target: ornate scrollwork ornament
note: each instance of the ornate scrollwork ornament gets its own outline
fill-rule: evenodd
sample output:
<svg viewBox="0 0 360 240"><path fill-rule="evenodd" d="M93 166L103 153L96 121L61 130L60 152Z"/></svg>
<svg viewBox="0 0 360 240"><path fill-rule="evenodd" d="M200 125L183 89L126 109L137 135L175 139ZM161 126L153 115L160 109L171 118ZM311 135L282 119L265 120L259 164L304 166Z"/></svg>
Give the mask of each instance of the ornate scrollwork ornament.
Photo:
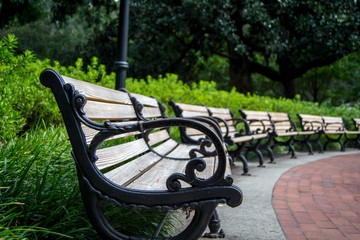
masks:
<svg viewBox="0 0 360 240"><path fill-rule="evenodd" d="M203 185L204 179L201 179L196 176L195 171L202 172L206 167L206 163L203 159L199 158L195 158L191 160L190 160L187 165L185 170L185 174L179 173L175 173L171 175L170 176L167 180L166 185L169 191L179 191L181 188L181 184L179 180L181 180L193 186L199 186Z"/></svg>
<svg viewBox="0 0 360 240"><path fill-rule="evenodd" d="M216 150L212 151L205 150L207 149L205 148L210 148L212 146L212 142L208 139L201 138L197 141L199 141L199 145L200 145L199 149L194 149L190 150L189 155L191 158L195 158L197 157L196 152L197 152L207 157L212 156L216 156L217 154Z"/></svg>

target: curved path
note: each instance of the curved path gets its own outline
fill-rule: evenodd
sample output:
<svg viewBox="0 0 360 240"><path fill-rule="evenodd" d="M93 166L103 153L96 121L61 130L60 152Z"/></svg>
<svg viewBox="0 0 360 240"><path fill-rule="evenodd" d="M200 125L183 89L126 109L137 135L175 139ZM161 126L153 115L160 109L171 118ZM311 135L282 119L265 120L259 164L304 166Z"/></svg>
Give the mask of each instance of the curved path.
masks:
<svg viewBox="0 0 360 240"><path fill-rule="evenodd" d="M288 240L297 239L360 239L360 154L351 154L353 155L338 156L316 161L295 167L283 174L276 184L273 193L273 205L280 224Z"/></svg>
<svg viewBox="0 0 360 240"><path fill-rule="evenodd" d="M360 158L360 151L356 149L347 149L346 152L333 152L327 151L323 154L308 155L307 153L297 152L297 159L290 159L289 155L276 157L277 164L266 164L266 168L257 168L258 162L253 160L249 162L251 176L242 176L242 164L237 162L232 171L234 178L234 184L240 187L244 194L244 200L241 206L234 209L226 206L218 206L218 211L222 227L226 235L225 240L253 240L257 239L272 240L299 239L315 238L319 239L342 239L337 236L350 239L360 239L358 232L354 233L358 226L356 222L360 207L360 198L354 191L359 186ZM310 198L310 191L327 194L318 197ZM332 181L320 186L316 182L321 182L326 179L332 179ZM344 183L344 189L338 186L340 181ZM319 228L322 235L316 235ZM316 164L320 164L319 168L314 168ZM326 204L320 209L319 204ZM325 226L326 222L334 224ZM315 165L307 165L313 162ZM332 204L328 200L334 200ZM336 229L337 225L342 227ZM299 178L306 178L304 181ZM335 186L332 191L331 186ZM316 206L316 212L313 211Z"/></svg>

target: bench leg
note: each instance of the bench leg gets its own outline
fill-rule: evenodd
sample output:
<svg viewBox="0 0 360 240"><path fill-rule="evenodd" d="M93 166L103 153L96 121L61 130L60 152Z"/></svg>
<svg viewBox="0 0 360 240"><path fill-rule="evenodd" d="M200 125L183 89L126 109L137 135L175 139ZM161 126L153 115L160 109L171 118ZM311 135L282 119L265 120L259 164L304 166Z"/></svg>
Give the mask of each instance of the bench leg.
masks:
<svg viewBox="0 0 360 240"><path fill-rule="evenodd" d="M294 137L294 144L297 143L299 143L301 148L301 151L303 151L306 144L309 154L309 155L313 155L314 154L313 151L312 144L311 146L310 140L312 135L306 135L308 136L303 136L303 138L301 139L295 139Z"/></svg>
<svg viewBox="0 0 360 240"><path fill-rule="evenodd" d="M241 154L240 153L239 157L242 162L243 166L243 171L242 175L249 176L250 176L252 175L248 173L249 171L248 162L246 157Z"/></svg>
<svg viewBox="0 0 360 240"><path fill-rule="evenodd" d="M341 140L342 134L340 135L336 138L332 138L326 135L327 140L324 146L324 150L326 150L327 144L333 142L339 143L340 145L340 151L345 151L345 147L343 142Z"/></svg>
<svg viewBox="0 0 360 240"><path fill-rule="evenodd" d="M307 145L309 153L309 155L313 155L314 154L313 151L312 146L309 141L306 141L305 144Z"/></svg>
<svg viewBox="0 0 360 240"><path fill-rule="evenodd" d="M209 238L224 238L225 236L224 230L220 229L220 220L218 215L216 209L215 209L211 218L208 227L209 225L210 232L204 234L204 237Z"/></svg>
<svg viewBox="0 0 360 240"><path fill-rule="evenodd" d="M274 160L274 153L272 149L271 150L270 146L268 146L264 149L268 152L270 158L270 162L268 163L272 163L275 164L276 162Z"/></svg>
<svg viewBox="0 0 360 240"><path fill-rule="evenodd" d="M140 237L128 236L119 232L111 226L104 215L101 202L105 201L99 197L92 189L87 179L83 177L79 169L78 171L79 184L83 200L87 214L92 225L94 227L101 239L113 240L126 239L140 240L147 239L155 239L152 237L146 238ZM195 240L201 237L210 221L213 217L213 214L219 202L214 200L209 200L203 202L197 206L194 207L195 212L193 217L189 225L181 232L175 236L166 239L177 240ZM217 215L213 218L218 219Z"/></svg>
<svg viewBox="0 0 360 240"><path fill-rule="evenodd" d="M291 143L287 146L289 147L289 151L291 154L291 158L297 158L295 154L295 148L294 147Z"/></svg>
<svg viewBox="0 0 360 240"><path fill-rule="evenodd" d="M250 176L252 175L248 173L249 171L248 162L247 157L242 154L243 150L244 152L245 144L247 143L240 143L242 144L236 143L237 149L234 151L229 152L231 157L233 158L238 157L241 161L243 165L243 174L241 175ZM248 152L244 153L247 154L247 153Z"/></svg>
<svg viewBox="0 0 360 240"><path fill-rule="evenodd" d="M264 160L263 156L261 152L257 147L254 151L257 155L259 160L259 164L258 167L266 167L262 164L264 164Z"/></svg>

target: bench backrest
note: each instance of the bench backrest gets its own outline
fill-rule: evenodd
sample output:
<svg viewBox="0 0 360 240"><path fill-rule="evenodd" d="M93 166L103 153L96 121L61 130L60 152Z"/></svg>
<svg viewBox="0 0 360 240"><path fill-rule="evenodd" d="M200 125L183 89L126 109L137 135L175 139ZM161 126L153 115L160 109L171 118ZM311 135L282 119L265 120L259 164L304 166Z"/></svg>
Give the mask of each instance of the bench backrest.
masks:
<svg viewBox="0 0 360 240"><path fill-rule="evenodd" d="M324 130L329 131L343 131L345 130L344 126L344 122L342 117L336 117L322 116L323 121L324 125Z"/></svg>
<svg viewBox="0 0 360 240"><path fill-rule="evenodd" d="M304 131L318 131L323 130L323 120L321 116L315 115L302 114L298 114L298 115L303 132Z"/></svg>
<svg viewBox="0 0 360 240"><path fill-rule="evenodd" d="M275 128L275 131L279 133L280 132L287 132L291 130L294 130L291 121L290 117L287 113L277 112L268 112L269 115L271 120L272 120Z"/></svg>
<svg viewBox="0 0 360 240"><path fill-rule="evenodd" d="M261 111L239 110L243 118L248 122L250 130L250 132L255 133L272 132L274 129L268 113L263 111Z"/></svg>
<svg viewBox="0 0 360 240"><path fill-rule="evenodd" d="M228 126L228 135L232 136L232 133L238 132L235 126L235 122L233 120L233 113L227 108L222 108L208 107L208 110L211 116L217 118L224 120ZM227 130L225 124L221 121L219 121L219 124L221 128L223 134L226 134Z"/></svg>
<svg viewBox="0 0 360 240"><path fill-rule="evenodd" d="M114 136L107 139L104 141L116 140L121 143L112 144L108 147L104 147L96 151L96 155L97 159L95 165L99 171L103 172L104 176L113 182L124 187L128 186L136 188L136 184L132 184L150 167L162 158L150 152L148 146L152 146L156 145L156 150L161 154L166 154L178 145L175 141L171 139L166 129L161 129L144 136L138 131L131 132ZM110 121L115 126L127 126L141 122L143 118L151 119L162 118L158 103L156 99L137 94L130 94L126 92L119 91L106 88L89 83L62 76L64 81L73 85L87 100L84 106L84 112L89 120L101 123L105 121ZM82 133L86 140L86 144L85 148L90 146L91 142L99 131L92 124L86 125L81 122ZM139 108L137 112L134 108ZM138 104L140 101L143 105Z"/></svg>
<svg viewBox="0 0 360 240"><path fill-rule="evenodd" d="M210 115L206 107L206 106L195 105L179 103L175 103L174 101L170 101L169 103L172 107L175 113L176 117L192 118L195 117L209 117ZM203 133L195 129L183 128L181 128L182 134L185 134L196 140L203 137L204 135Z"/></svg>

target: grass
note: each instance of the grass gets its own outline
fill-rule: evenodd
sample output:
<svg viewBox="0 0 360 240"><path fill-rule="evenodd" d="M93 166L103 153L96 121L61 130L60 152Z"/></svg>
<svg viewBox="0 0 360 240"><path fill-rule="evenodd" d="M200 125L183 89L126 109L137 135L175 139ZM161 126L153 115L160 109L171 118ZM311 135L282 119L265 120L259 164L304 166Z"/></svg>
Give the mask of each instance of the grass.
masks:
<svg viewBox="0 0 360 240"><path fill-rule="evenodd" d="M78 185L75 164L70 154L71 148L63 126L51 127L46 127L42 124L38 124L36 128L29 131L22 136L9 141L0 146L0 239L98 239L97 235L89 222L84 209ZM146 210L120 209L110 204L105 204L108 219L116 223L117 229L122 230L131 235L151 236L158 222L163 216L162 212ZM165 235L173 231L172 224L169 220L161 235Z"/></svg>

